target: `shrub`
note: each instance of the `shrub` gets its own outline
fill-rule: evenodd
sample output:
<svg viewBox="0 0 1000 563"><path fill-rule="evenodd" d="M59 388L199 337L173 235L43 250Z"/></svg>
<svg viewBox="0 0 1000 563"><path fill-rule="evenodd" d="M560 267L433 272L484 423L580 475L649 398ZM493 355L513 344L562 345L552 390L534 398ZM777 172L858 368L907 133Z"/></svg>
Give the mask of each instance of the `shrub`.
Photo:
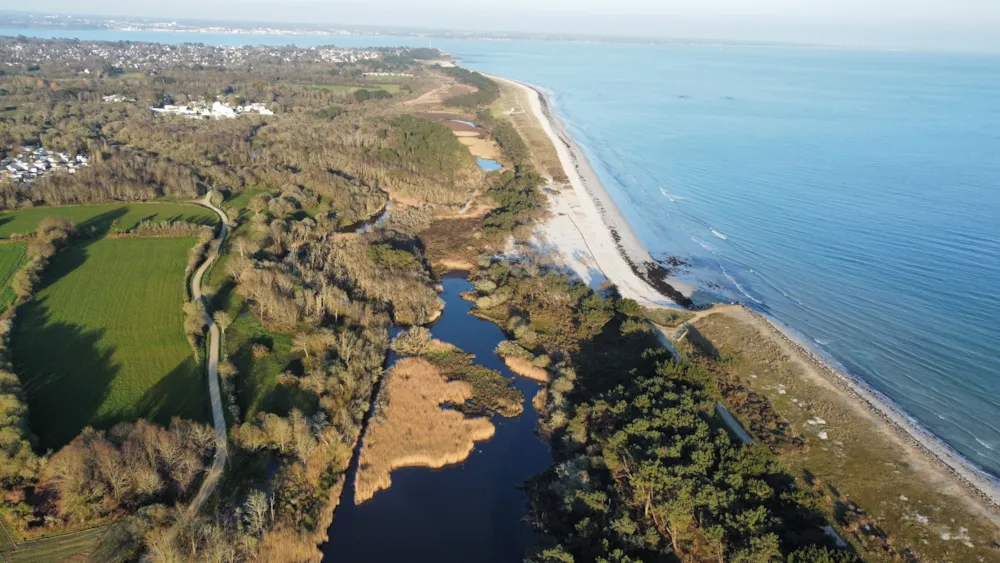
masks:
<svg viewBox="0 0 1000 563"><path fill-rule="evenodd" d="M494 351L503 358L514 357L522 358L528 360L532 360L533 358L531 353L515 342L508 340L504 340L499 343Z"/></svg>
<svg viewBox="0 0 1000 563"><path fill-rule="evenodd" d="M401 333L392 341L391 346L393 351L402 356L414 356L418 357L426 353L432 340L431 332L427 328L419 327L413 327Z"/></svg>
<svg viewBox="0 0 1000 563"><path fill-rule="evenodd" d="M262 343L256 343L251 346L251 353L254 358L263 358L269 356L271 352L270 348L266 344Z"/></svg>
<svg viewBox="0 0 1000 563"><path fill-rule="evenodd" d="M638 320L631 318L622 321L621 330L622 335L625 336L639 332L652 332L652 329L646 321L642 320Z"/></svg>
<svg viewBox="0 0 1000 563"><path fill-rule="evenodd" d="M546 354L541 354L533 358L532 362L534 366L541 368L547 368L552 362L551 357Z"/></svg>

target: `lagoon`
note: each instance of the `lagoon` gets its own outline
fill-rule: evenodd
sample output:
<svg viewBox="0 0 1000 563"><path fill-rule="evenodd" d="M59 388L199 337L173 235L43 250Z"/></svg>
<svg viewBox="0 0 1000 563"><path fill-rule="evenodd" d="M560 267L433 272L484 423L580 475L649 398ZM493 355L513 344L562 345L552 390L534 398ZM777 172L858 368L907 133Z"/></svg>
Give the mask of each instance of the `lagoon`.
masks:
<svg viewBox="0 0 1000 563"><path fill-rule="evenodd" d="M470 315L473 304L463 299L460 294L473 288L459 273L443 278L445 308L441 317L430 327L434 337L457 346L476 355L476 362L515 380L515 385L525 395L524 413L514 418L492 417L496 432L492 439L477 443L475 451L463 463L434 470L416 467L393 471L391 488L377 492L371 500L357 506L353 503L353 483L356 467L351 468L341 502L335 513L329 541L323 548L325 560L364 563L393 563L401 561L436 563L520 563L532 540L532 530L523 519L527 513L527 496L521 487L528 478L545 470L551 463L549 448L536 434L538 415L530 402L541 386L511 373L493 350L506 337L495 324Z"/></svg>

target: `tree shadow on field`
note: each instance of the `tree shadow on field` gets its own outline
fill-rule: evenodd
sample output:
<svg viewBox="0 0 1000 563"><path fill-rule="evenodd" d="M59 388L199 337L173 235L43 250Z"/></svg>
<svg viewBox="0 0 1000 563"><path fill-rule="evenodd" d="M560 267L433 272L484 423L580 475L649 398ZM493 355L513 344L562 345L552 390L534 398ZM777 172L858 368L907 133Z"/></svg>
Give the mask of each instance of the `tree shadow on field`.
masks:
<svg viewBox="0 0 1000 563"><path fill-rule="evenodd" d="M127 206L122 206L97 215L83 221L76 226L77 238L92 241L96 240L106 235L110 230L115 221L128 214L131 209Z"/></svg>
<svg viewBox="0 0 1000 563"><path fill-rule="evenodd" d="M31 428L39 436L39 450L57 449L68 443L87 426L93 424L101 407L108 396L110 385L121 369L111 361L115 349L100 349L99 344L104 332L77 325L50 321L50 315L44 300L32 300L21 307L12 334L14 368L22 380L28 401Z"/></svg>
<svg viewBox="0 0 1000 563"><path fill-rule="evenodd" d="M85 263L87 256L87 247L106 233L114 221L129 212L126 206L100 214L79 224L76 236L53 256L33 291L34 296L19 307L11 335L12 362L27 394L31 427L39 439L39 450L57 449L69 442L87 426L95 423L97 415L108 396L111 382L120 371L120 366L114 364L112 359L115 349L100 349L99 344L105 331L76 324L52 321L51 313L44 297L38 297L44 290Z"/></svg>
<svg viewBox="0 0 1000 563"><path fill-rule="evenodd" d="M75 270L86 262L88 254L87 248L106 234L114 221L127 213L127 208L119 208L94 217L77 225L77 235L63 248L58 251L50 260L50 264L43 270L40 282L33 290L34 295L38 295L42 291Z"/></svg>
<svg viewBox="0 0 1000 563"><path fill-rule="evenodd" d="M206 377L208 372L193 356L189 356L144 393L142 397L125 412L121 413L124 418L131 419L143 418L166 427L172 418L177 417L206 423L211 420L210 407Z"/></svg>
<svg viewBox="0 0 1000 563"><path fill-rule="evenodd" d="M175 214L175 215L161 219L161 221L189 223L202 226L216 226L219 222L218 217L214 215L210 217L203 215L197 215L193 214L189 215L183 214Z"/></svg>

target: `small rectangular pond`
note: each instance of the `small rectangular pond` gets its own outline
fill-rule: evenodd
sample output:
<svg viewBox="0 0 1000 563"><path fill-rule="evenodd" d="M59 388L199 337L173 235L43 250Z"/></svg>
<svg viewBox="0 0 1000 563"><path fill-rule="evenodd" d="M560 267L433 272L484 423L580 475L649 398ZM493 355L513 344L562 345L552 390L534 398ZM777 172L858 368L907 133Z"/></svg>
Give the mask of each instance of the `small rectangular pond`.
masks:
<svg viewBox="0 0 1000 563"><path fill-rule="evenodd" d="M489 172L499 170L504 167L495 160L477 157L477 163L483 172Z"/></svg>

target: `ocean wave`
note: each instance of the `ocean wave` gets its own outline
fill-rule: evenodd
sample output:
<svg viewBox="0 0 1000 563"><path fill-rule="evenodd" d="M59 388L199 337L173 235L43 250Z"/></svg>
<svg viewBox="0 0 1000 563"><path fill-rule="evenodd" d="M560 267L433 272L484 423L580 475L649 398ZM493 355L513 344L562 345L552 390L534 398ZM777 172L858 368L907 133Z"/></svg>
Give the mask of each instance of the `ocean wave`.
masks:
<svg viewBox="0 0 1000 563"><path fill-rule="evenodd" d="M659 188L659 189L662 195L668 199L671 202L676 204L678 199L674 196L670 194L662 187Z"/></svg>
<svg viewBox="0 0 1000 563"><path fill-rule="evenodd" d="M710 252L715 253L715 250L711 246L697 238L691 235L691 240L696 243L700 246L705 250Z"/></svg>
<svg viewBox="0 0 1000 563"><path fill-rule="evenodd" d="M747 298L751 300L755 303L759 305L763 305L763 301L759 300L751 295L734 277L729 274L723 266L722 271L724 275L739 291L743 295Z"/></svg>
<svg viewBox="0 0 1000 563"><path fill-rule="evenodd" d="M995 452L999 451L996 446L992 446L989 444L978 438L975 438L976 441L984 447L991 451Z"/></svg>
<svg viewBox="0 0 1000 563"><path fill-rule="evenodd" d="M722 239L723 240L728 240L727 236L724 234L714 229L710 229L713 234L718 238Z"/></svg>

